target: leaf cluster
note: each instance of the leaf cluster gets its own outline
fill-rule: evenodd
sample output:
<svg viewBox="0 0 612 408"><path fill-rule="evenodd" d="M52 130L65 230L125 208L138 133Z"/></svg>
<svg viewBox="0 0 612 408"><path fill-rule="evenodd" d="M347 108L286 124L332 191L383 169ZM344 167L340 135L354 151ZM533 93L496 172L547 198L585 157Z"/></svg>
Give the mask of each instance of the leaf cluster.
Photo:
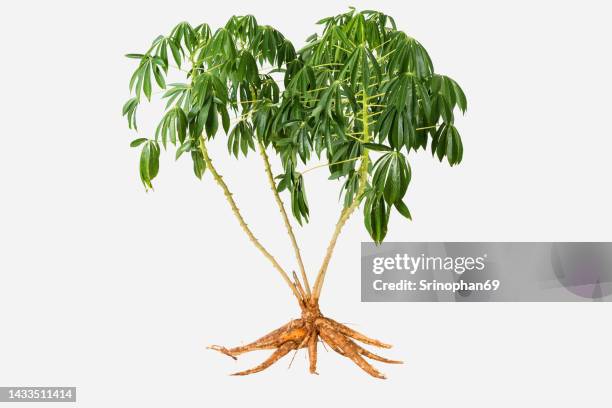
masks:
<svg viewBox="0 0 612 408"><path fill-rule="evenodd" d="M327 160L330 180L343 180L340 192L345 208L365 200L364 219L367 230L377 243L384 239L392 209L410 219L411 214L404 201L411 177L409 154L429 148L440 161L446 159L451 166L461 163L463 153L461 137L454 123L454 112L467 110L467 100L460 86L450 77L436 73L430 56L419 42L398 29L393 18L378 11L357 11L351 8L348 12L319 20L321 31L307 38L305 47L298 50L279 31L268 25L260 25L253 16L235 16L214 32L205 23L194 27L185 22L179 24L166 36L158 36L145 54L127 54L139 62L130 81L130 89L135 94L123 107L130 128L136 129L136 112L143 94L149 100L154 86L162 89L167 109L152 139L138 139L132 144L141 146L140 174L145 187L151 188L151 182L157 174L160 145L166 150L168 143L177 146L177 159L187 152L191 153L195 175L202 177L205 167L199 147L198 138L214 139L222 127L229 153L237 158L246 157L259 143L272 148L282 162L283 170L277 177L279 191L287 190L290 194L292 213L298 222L308 221L310 214L306 192L304 175L297 169L315 158ZM185 72L186 83L166 84L165 77L172 66Z"/></svg>

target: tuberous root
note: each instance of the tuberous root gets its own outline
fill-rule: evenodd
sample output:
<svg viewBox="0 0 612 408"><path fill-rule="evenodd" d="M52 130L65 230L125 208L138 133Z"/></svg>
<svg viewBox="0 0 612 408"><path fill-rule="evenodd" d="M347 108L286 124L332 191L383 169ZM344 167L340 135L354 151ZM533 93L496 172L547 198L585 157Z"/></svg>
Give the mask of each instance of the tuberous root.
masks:
<svg viewBox="0 0 612 408"><path fill-rule="evenodd" d="M275 350L267 359L257 366L250 369L234 373L233 376L243 376L253 374L267 369L293 350L297 353L302 348L307 349L310 373L317 374L317 347L319 340L326 344L334 351L352 361L365 372L376 378L385 379L386 377L370 364L366 359L392 364L402 364L402 361L393 360L382 357L367 350L355 342L371 345L380 348L388 348L392 346L378 340L370 338L331 319L322 316L317 309L303 312L301 319L293 320L251 343L241 346L231 348L215 345L209 346L208 349L215 350L236 360L238 355L257 350Z"/></svg>

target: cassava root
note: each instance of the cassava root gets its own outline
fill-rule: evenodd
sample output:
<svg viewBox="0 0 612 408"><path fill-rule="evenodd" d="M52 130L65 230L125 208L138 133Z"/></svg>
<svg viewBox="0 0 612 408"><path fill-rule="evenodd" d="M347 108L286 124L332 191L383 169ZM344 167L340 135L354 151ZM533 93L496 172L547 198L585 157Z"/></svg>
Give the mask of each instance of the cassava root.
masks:
<svg viewBox="0 0 612 408"><path fill-rule="evenodd" d="M386 377L369 363L365 358L391 364L401 364L403 362L382 357L363 348L357 342L381 348L391 348L391 345L382 342L368 337L334 320L322 315L317 304L304 297L300 303L302 311L301 318L295 319L260 338L248 344L231 348L215 345L207 347L222 353L236 360L239 355L258 350L275 350L264 362L257 366L247 370L236 372L231 375L240 376L248 375L263 371L291 352L306 348L309 359L309 372L317 375L317 347L319 340L328 345L332 350L349 359L367 373L376 378L385 379ZM300 288L299 282L296 278L296 287ZM304 293L301 289L297 289L300 293Z"/></svg>

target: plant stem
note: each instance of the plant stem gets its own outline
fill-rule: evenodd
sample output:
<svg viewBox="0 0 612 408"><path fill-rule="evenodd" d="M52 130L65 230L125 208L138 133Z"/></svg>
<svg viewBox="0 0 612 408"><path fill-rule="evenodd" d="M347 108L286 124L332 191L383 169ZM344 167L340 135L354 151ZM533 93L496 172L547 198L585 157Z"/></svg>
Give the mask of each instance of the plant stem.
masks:
<svg viewBox="0 0 612 408"><path fill-rule="evenodd" d="M239 210L228 187L213 165L208 153L205 142L204 137L200 136L200 140L199 147L207 167L210 171L213 177L222 190L231 208L241 227L255 247L270 261L275 269L280 273L283 279L291 289L301 305L302 298L287 274L272 255L267 251L254 235L246 223Z"/></svg>
<svg viewBox="0 0 612 408"><path fill-rule="evenodd" d="M314 166L304 170L301 173L302 175L310 171L314 170L318 168L335 165L353 161L361 159L361 156L343 160L335 162L330 162L317 165Z"/></svg>
<svg viewBox="0 0 612 408"><path fill-rule="evenodd" d="M271 169L269 158L266 152L264 144L258 139L258 143L261 156L264 162L264 165L270 187L280 211L295 254L295 256L299 266L302 279L307 296L309 298L311 294L310 286L308 280L298 244L284 206L279 194Z"/></svg>
<svg viewBox="0 0 612 408"><path fill-rule="evenodd" d="M330 241L321 267L318 273L314 286L311 302L317 304L319 299L325 276L338 238L345 224L359 204L361 200L367 184L368 169L369 163L369 158L368 149L364 148L361 157L361 164L358 172L359 178L359 187L351 204L343 209L335 228ZM368 99L367 92L364 90L362 97L362 119L367 118L368 112ZM368 121L363 119L363 141L369 142L369 136Z"/></svg>
<svg viewBox="0 0 612 408"><path fill-rule="evenodd" d="M438 127L436 126L438 125L434 125L430 126L423 127L417 128L415 128L416 131L429 129L434 128Z"/></svg>

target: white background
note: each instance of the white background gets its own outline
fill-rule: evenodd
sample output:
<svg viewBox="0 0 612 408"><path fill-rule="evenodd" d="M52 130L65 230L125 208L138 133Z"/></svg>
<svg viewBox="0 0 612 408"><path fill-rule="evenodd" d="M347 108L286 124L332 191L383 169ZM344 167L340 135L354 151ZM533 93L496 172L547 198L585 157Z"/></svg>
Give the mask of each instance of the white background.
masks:
<svg viewBox="0 0 612 408"><path fill-rule="evenodd" d="M78 387L78 407L161 407L326 405L370 406L585 406L609 403L610 304L361 304L359 286L359 243L369 239L359 216L348 222L333 258L322 300L322 312L396 346L384 354L407 361L404 366L380 366L390 379L375 381L339 355L320 350L319 376L309 376L303 351L288 372L288 358L263 373L242 379L226 374L258 364L266 353L245 356L236 362L204 348L211 343L230 345L253 339L297 316L298 311L281 279L246 240L209 175L201 183L193 176L189 159L174 163L171 152L164 157L155 192L146 194L138 178L138 151L127 146L135 136L120 115L134 63L122 55L145 50L156 35L168 32L178 21L207 22L217 28L233 14L255 13L260 23L274 25L299 46L319 18L345 11L349 3L311 0L300 2L229 1L117 2L23 2L0 5L2 103L1 111L0 188L0 385L53 385ZM457 121L465 143L464 163L452 169L423 153L412 157L413 179L407 197L415 222L393 218L387 240L436 241L611 240L610 192L612 136L608 122L612 95L609 41L612 36L606 2L429 2L351 1L356 7L380 9L395 17L399 27L422 42L433 58L436 71L450 75L462 85L470 101L467 115ZM211 151L252 228L288 268L295 268L273 198L269 196L258 156L238 162L227 157L223 134ZM298 232L309 271L318 267L339 210L336 184L326 181L325 169L309 173L307 184L313 222ZM150 136L159 118L159 104L140 110L141 135Z"/></svg>

